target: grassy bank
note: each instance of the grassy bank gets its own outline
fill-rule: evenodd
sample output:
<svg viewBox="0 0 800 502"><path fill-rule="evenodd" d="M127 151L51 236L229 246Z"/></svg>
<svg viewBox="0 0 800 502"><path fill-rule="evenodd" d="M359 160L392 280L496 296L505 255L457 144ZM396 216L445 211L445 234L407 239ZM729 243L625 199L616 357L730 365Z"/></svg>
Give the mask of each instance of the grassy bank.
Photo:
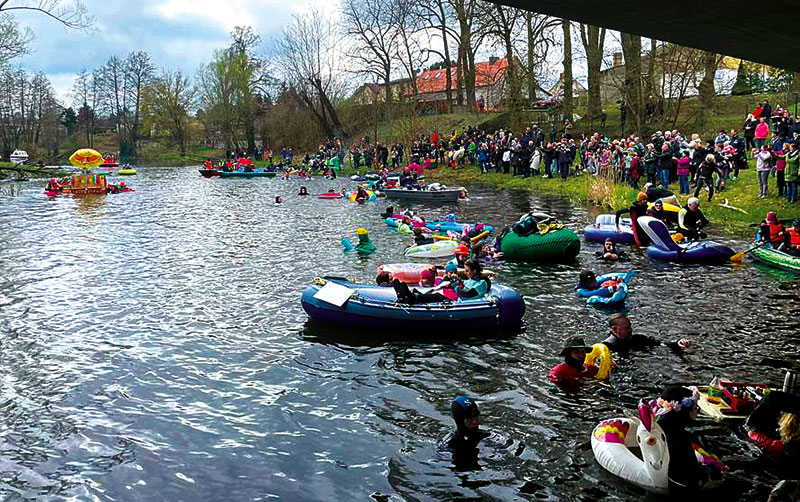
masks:
<svg viewBox="0 0 800 502"><path fill-rule="evenodd" d="M507 190L524 190L536 193L554 195L568 199L577 205L594 206L601 211L606 212L627 207L636 197L638 191L588 175L572 176L564 183L560 178L546 179L539 176L526 178L494 173L482 174L477 167L469 166L463 169L452 171L443 169L432 172L428 179L454 186L468 186L480 185ZM770 196L765 199L758 199L758 186L755 169L751 164L749 169L743 170L737 181L728 183L728 188L721 193L715 193L713 200L707 203L707 193L704 189L700 194L701 208L712 223L713 230L737 237L752 237L753 229L748 225L762 220L768 211L775 210L781 218L800 218L800 203L790 204L776 195L775 178L770 178ZM742 210L743 212L723 206L726 198L729 205ZM678 196L684 205L689 196ZM677 193L677 183L669 187Z"/></svg>

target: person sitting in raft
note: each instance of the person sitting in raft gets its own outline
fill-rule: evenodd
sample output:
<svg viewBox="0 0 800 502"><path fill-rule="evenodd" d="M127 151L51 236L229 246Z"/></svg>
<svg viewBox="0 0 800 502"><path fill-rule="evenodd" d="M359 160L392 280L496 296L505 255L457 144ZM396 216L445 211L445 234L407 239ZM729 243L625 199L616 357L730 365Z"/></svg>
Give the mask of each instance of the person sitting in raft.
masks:
<svg viewBox="0 0 800 502"><path fill-rule="evenodd" d="M703 228L710 223L699 208L699 199L696 197L690 197L687 202L687 207L681 209L678 215L678 231L686 238L691 240L700 239L705 239L707 235Z"/></svg>
<svg viewBox="0 0 800 502"><path fill-rule="evenodd" d="M795 219L793 222L793 227L786 231L783 243L779 249L784 252L793 256L800 256L800 219Z"/></svg>
<svg viewBox="0 0 800 502"><path fill-rule="evenodd" d="M503 251L498 252L494 247L482 242L479 242L471 247L472 256L484 263L494 262L500 260L504 255Z"/></svg>
<svg viewBox="0 0 800 502"><path fill-rule="evenodd" d="M302 196L306 196L310 194L305 186L301 186L299 190L299 191L298 195Z"/></svg>
<svg viewBox="0 0 800 502"><path fill-rule="evenodd" d="M649 244L650 240L645 232L641 228L636 218L638 218L647 214L648 205L647 196L645 192L639 192L636 201L629 207L618 210L615 214L615 223L617 232L621 232L619 225L621 216L625 215L629 215L632 220L634 234L638 244L643 246Z"/></svg>
<svg viewBox="0 0 800 502"><path fill-rule="evenodd" d="M583 270L579 276L579 281L576 287L578 293L581 297L588 298L593 296L606 297L611 297L617 291L616 282L612 281L606 281L609 283L598 284L596 274L590 270Z"/></svg>
<svg viewBox="0 0 800 502"><path fill-rule="evenodd" d="M588 365L584 363L587 352L592 349L586 345L582 337L575 336L568 338L560 354L565 360L557 364L548 372L548 380L556 385L570 387L580 384L582 381L593 378L598 372L598 367L593 365Z"/></svg>
<svg viewBox="0 0 800 502"><path fill-rule="evenodd" d="M610 261L627 260L628 258L626 254L623 250L618 250L615 243L609 238L607 238L604 243L604 247L602 251L596 251L595 256L601 259Z"/></svg>
<svg viewBox="0 0 800 502"><path fill-rule="evenodd" d="M397 296L397 302L410 305L419 304L439 303L447 301L456 301L458 297L452 283L442 281L438 287L425 292L420 291L416 288L412 290L406 284L395 278L392 283ZM420 285L424 287L429 287L434 285L436 281L436 275L435 270L429 269L424 269L420 275Z"/></svg>
<svg viewBox="0 0 800 502"><path fill-rule="evenodd" d="M413 229L414 241L414 245L422 245L434 243L434 239L425 234L422 227L417 227Z"/></svg>
<svg viewBox="0 0 800 502"><path fill-rule="evenodd" d="M610 334L606 339L602 341L609 349L613 353L627 354L632 351L644 350L648 348L662 345L662 342L650 336L642 335L634 335L630 319L625 314L614 314L609 318L608 325L610 330ZM665 344L674 352L681 353L691 347L691 341L685 338Z"/></svg>
<svg viewBox="0 0 800 502"><path fill-rule="evenodd" d="M356 230L359 241L355 248L357 254L361 256L366 256L371 254L377 249L370 241L369 235L367 230L361 227Z"/></svg>
<svg viewBox="0 0 800 502"><path fill-rule="evenodd" d="M760 224L759 233L760 240L765 243L771 244L772 247L777 248L784 243L786 233L783 225L779 221L776 212L772 211L769 211L766 216L765 220Z"/></svg>
<svg viewBox="0 0 800 502"><path fill-rule="evenodd" d="M664 204L662 199L657 199L653 204L653 208L648 211L647 215L657 219L663 222L668 228L672 228L672 223L669 221L667 213L664 209Z"/></svg>
<svg viewBox="0 0 800 502"><path fill-rule="evenodd" d="M383 271L378 273L376 277L375 281L378 286L385 287L392 287L393 279L390 272Z"/></svg>
<svg viewBox="0 0 800 502"><path fill-rule="evenodd" d="M61 190L61 186L60 185L55 178L50 178L47 185L45 189L45 191L50 192L57 192Z"/></svg>
<svg viewBox="0 0 800 502"><path fill-rule="evenodd" d="M680 206L679 200L675 194L669 190L655 186L649 182L644 185L643 191L646 193L648 202L654 203L660 199L663 203L667 203Z"/></svg>
<svg viewBox="0 0 800 502"><path fill-rule="evenodd" d="M485 296L491 288L488 279L482 278L483 267L477 259L471 259L465 262L464 267L468 278L456 287L456 291L460 299L478 298Z"/></svg>
<svg viewBox="0 0 800 502"><path fill-rule="evenodd" d="M369 197L369 195L366 190L362 187L358 187L355 198L356 202L357 201L365 202Z"/></svg>
<svg viewBox="0 0 800 502"><path fill-rule="evenodd" d="M699 393L696 388L690 388L679 386L666 387L660 398L656 400L656 416L658 423L665 435L669 456L668 474L669 478L669 492L670 496L681 495L696 495L710 479L718 479L722 476L719 467L712 464L704 465L698 462L693 444L702 444L698 437L687 429L697 417Z"/></svg>
<svg viewBox="0 0 800 502"><path fill-rule="evenodd" d="M768 453L780 454L781 463L790 468L787 472L797 473L800 469L800 396L774 390L767 394L747 419L745 424L749 430L749 439Z"/></svg>

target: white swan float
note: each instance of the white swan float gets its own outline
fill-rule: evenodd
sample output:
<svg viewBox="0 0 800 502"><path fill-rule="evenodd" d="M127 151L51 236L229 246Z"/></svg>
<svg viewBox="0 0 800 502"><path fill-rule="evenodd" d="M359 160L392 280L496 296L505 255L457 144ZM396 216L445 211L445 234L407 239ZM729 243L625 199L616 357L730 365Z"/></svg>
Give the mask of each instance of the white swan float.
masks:
<svg viewBox="0 0 800 502"><path fill-rule="evenodd" d="M627 418L614 418L602 421L592 430L591 445L596 459L601 466L613 474L647 490L658 493L667 493L669 484L668 474L669 456L665 434L657 424L650 406L642 402L638 408L637 417ZM641 458L630 450L637 447L641 450Z"/></svg>

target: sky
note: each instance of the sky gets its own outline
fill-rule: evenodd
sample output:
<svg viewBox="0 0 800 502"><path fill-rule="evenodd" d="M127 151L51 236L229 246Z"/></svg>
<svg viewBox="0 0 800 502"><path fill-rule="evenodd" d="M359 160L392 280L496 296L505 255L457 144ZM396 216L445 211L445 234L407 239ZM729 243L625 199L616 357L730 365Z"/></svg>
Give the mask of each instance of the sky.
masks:
<svg viewBox="0 0 800 502"><path fill-rule="evenodd" d="M262 51L267 51L271 42L280 36L282 26L290 22L292 14L309 8L311 0L84 0L87 10L95 19L93 28L87 32L68 29L44 15L31 12L16 13L15 17L20 26L31 28L35 37L30 46L31 54L14 61L28 72L43 72L47 74L61 101L67 105L71 103L69 95L76 74L83 69L91 70L102 65L113 55L123 58L131 51L146 51L157 68L179 69L193 77L201 65L212 59L214 50L227 46L230 33L235 26L251 26L262 38ZM19 6L32 2L28 0L11 0Z"/></svg>

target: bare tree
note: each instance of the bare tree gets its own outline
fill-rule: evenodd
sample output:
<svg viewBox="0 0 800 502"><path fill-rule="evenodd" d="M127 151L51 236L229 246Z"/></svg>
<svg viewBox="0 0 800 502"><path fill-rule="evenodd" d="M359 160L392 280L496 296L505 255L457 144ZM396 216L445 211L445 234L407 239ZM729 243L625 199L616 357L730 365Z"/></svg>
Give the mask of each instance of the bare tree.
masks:
<svg viewBox="0 0 800 502"><path fill-rule="evenodd" d="M600 80L606 34L606 29L591 25L580 24L579 28L582 44L586 53L587 67L587 78L588 92L587 115L590 123L593 127L593 121L600 116L601 110Z"/></svg>
<svg viewBox="0 0 800 502"><path fill-rule="evenodd" d="M187 152L189 118L189 114L195 107L197 89L193 87L189 79L179 71L163 70L145 90L144 99L146 113L158 130L168 131L173 142L184 156Z"/></svg>
<svg viewBox="0 0 800 502"><path fill-rule="evenodd" d="M440 38L443 46L442 52L437 51L429 47L426 52L437 54L442 59L446 72L445 94L447 103L447 111L451 113L453 109L452 82L452 72L453 62L451 57L450 40L454 40L458 39L458 33L451 28L450 22L454 15L452 7L448 0L433 0L430 2L419 2L419 18L424 28L428 28L433 35Z"/></svg>
<svg viewBox="0 0 800 502"><path fill-rule="evenodd" d="M487 26L486 32L498 41L504 50L507 61L507 68L505 76L505 81L508 110L511 114L513 123L518 124L522 107L521 86L522 88L521 73L514 51L515 42L514 35L523 16L523 11L512 7L506 7L499 4L492 4L487 10L486 14L491 21Z"/></svg>
<svg viewBox="0 0 800 502"><path fill-rule="evenodd" d="M626 112L627 122L632 124L632 130L637 134L641 135L643 123L643 116L644 100L643 91L641 55L642 45L640 36L621 33L621 43L625 61L625 76L623 88L623 104L626 108Z"/></svg>
<svg viewBox="0 0 800 502"><path fill-rule="evenodd" d="M459 75L458 80L458 101L461 105L466 98L468 111L475 111L476 103L476 91L475 86L477 74L475 63L475 55L486 33L482 28L478 0L448 0L454 12L458 25L458 58L457 71ZM462 85L466 96L462 97L461 91Z"/></svg>
<svg viewBox="0 0 800 502"><path fill-rule="evenodd" d="M398 32L400 37L398 54L400 63L409 79L413 96L417 95L417 89L416 76L419 69L428 59L428 53L422 49L416 36L421 30L416 22L420 17L420 3L415 0L393 0L393 6L391 18L395 28ZM401 92L401 100L403 95Z"/></svg>
<svg viewBox="0 0 800 502"><path fill-rule="evenodd" d="M0 0L0 13L5 12L21 12L30 11L40 13L55 20L68 28L77 29L87 29L91 27L94 21L93 17L89 15L83 2L78 0L71 3L66 3L59 0Z"/></svg>
<svg viewBox="0 0 800 502"><path fill-rule="evenodd" d="M337 47L336 27L319 11L313 11L306 15L295 15L292 21L284 30L283 35L277 45L277 54L280 66L285 73L285 78L298 97L313 114L327 136L340 136L345 133L332 101L339 91L338 66L341 54Z"/></svg>
<svg viewBox="0 0 800 502"><path fill-rule="evenodd" d="M125 63L126 79L128 83L127 87L127 91L129 95L128 101L132 108L129 119L126 123L130 146L130 152L135 154L138 148L138 142L140 125L141 105L144 88L149 85L153 78L155 72L155 68L152 63L148 54L143 51L129 53Z"/></svg>
<svg viewBox="0 0 800 502"><path fill-rule="evenodd" d="M573 83L572 60L571 25L569 20L563 19L561 22L563 34L564 64L562 83L563 91L562 109L565 118L572 120L573 114Z"/></svg>
<svg viewBox="0 0 800 502"><path fill-rule="evenodd" d="M525 18L527 39L526 43L527 55L527 66L526 70L528 94L528 98L532 101L536 101L537 90L538 86L536 73L536 69L545 58L549 47L553 45L553 41L551 37L547 36L549 30L561 24L557 18L541 15L526 11Z"/></svg>
<svg viewBox="0 0 800 502"><path fill-rule="evenodd" d="M73 103L78 110L77 117L78 125L82 127L84 131L86 146L93 147L93 137L95 133L95 123L101 99L100 86L100 73L98 69L91 73L84 69L76 77L73 86L72 95Z"/></svg>
<svg viewBox="0 0 800 502"><path fill-rule="evenodd" d="M32 31L28 29L20 31L13 17L9 14L0 14L0 64L5 63L14 58L27 54L29 51L28 46L33 37Z"/></svg>

